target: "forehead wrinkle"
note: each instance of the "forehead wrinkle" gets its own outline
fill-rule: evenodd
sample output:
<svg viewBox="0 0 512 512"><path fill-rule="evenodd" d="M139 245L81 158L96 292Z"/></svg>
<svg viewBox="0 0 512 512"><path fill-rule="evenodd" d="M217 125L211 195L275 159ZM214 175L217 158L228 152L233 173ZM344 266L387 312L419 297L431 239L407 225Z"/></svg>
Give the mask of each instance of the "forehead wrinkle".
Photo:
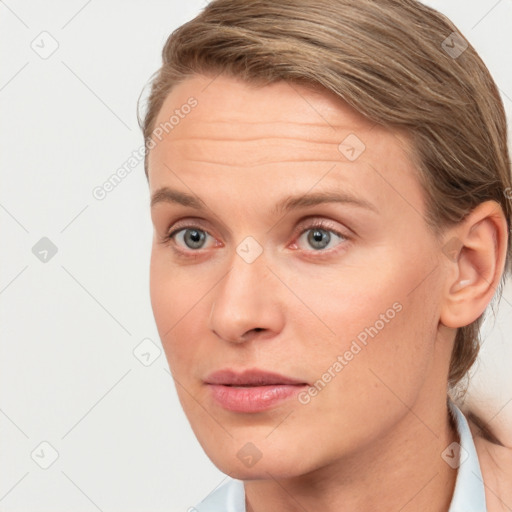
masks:
<svg viewBox="0 0 512 512"><path fill-rule="evenodd" d="M232 137L213 133L205 136L192 135L188 137L183 134L178 138L170 140L167 146L167 150L162 147L162 155L165 159L167 151L172 160L173 155L178 159L193 162L201 162L231 166L245 166L249 167L266 164L292 162L338 162L344 159L338 148L340 140L331 138L322 140L293 136L271 135L252 137Z"/></svg>
<svg viewBox="0 0 512 512"><path fill-rule="evenodd" d="M251 141L273 140L296 141L311 143L338 144L338 140L332 141L324 141L311 139L311 137L305 138L294 136L288 136L288 137L281 135L276 136L272 135L251 137L216 137L205 135L206 136L199 135L201 136L192 136L176 137L171 139L172 143L178 142L195 141L199 140L210 141L242 142Z"/></svg>
<svg viewBox="0 0 512 512"><path fill-rule="evenodd" d="M255 146L259 153L270 150L275 152L281 150L287 152L291 150L304 153L315 152L315 153L334 150L338 153L339 140L315 140L308 138L273 136L235 138L210 136L184 137L170 142L171 150L174 149L186 153L188 149L195 151L210 149L218 152L223 146L227 146L234 151L246 151L246 148Z"/></svg>
<svg viewBox="0 0 512 512"><path fill-rule="evenodd" d="M280 147L281 152L274 151L270 154L263 155L256 151L251 150L231 155L230 161L226 157L227 151L222 151L216 159L210 151L201 151L196 148L191 148L187 151L182 151L177 148L168 152L171 159L171 167L179 166L183 169L189 167L193 168L193 164L215 165L227 168L235 168L239 170L265 166L280 166L290 164L308 164L307 169L301 167L302 171L311 169L311 165L328 163L350 165L353 170L355 163L344 161L342 156L337 149L337 144L330 144L328 148L303 151L301 156L296 148L286 148ZM151 159L150 165L154 167L158 162L166 161L165 155L159 156L155 154Z"/></svg>
<svg viewBox="0 0 512 512"><path fill-rule="evenodd" d="M337 124L295 122L291 120L270 122L252 122L244 120L232 120L228 121L220 120L210 121L188 120L186 124L179 125L164 138L171 140L176 140L206 138L217 139L211 135L219 133L221 138L230 138L242 140L261 137L276 137L306 140L327 140L340 141L349 133L363 133L371 131L369 127L359 122L348 122ZM249 137L243 137L246 133Z"/></svg>
<svg viewBox="0 0 512 512"><path fill-rule="evenodd" d="M208 125L220 125L224 124L229 127L236 123L245 124L253 126L273 126L281 124L293 124L310 127L329 128L331 127L324 122L302 122L302 120L294 120L288 117L286 119L269 121L265 120L256 120L252 121L246 117L244 112L244 117L225 118L221 119L217 118L213 119L207 119L195 120L191 119L189 124Z"/></svg>
<svg viewBox="0 0 512 512"><path fill-rule="evenodd" d="M231 167L241 169L242 166L249 169L257 167L272 165L286 164L291 163L324 163L322 162L339 164L340 162L337 160L323 159L316 159L312 160L302 159L290 159L274 161L273 160L250 164L246 163L230 163L223 161L204 160L198 159L187 159L187 162L195 162L205 164L216 165L220 165L226 167Z"/></svg>

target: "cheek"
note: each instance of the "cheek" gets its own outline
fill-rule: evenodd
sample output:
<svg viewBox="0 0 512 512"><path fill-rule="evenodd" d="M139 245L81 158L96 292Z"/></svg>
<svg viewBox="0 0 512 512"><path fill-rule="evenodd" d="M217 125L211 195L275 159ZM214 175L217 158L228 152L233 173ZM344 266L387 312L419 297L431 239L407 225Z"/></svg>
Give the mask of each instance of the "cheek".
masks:
<svg viewBox="0 0 512 512"><path fill-rule="evenodd" d="M319 323L299 326L303 343L308 342L308 375L314 387L313 395L305 396L295 410L294 417L288 420L291 430L283 432L283 439L288 435L307 437L307 432L314 431L319 438L331 440L325 448L326 454L348 452L377 438L394 425L408 411L404 404L413 404L428 376L433 361L436 306L434 301L427 299L432 288L416 287L418 271L408 273L397 265L396 270L380 271L378 278L367 273L365 278L348 277L330 283L322 298L308 303L335 333L318 337L318 332L324 332ZM305 317L302 309L302 317L297 313L296 320Z"/></svg>
<svg viewBox="0 0 512 512"><path fill-rule="evenodd" d="M388 398L396 401L393 392L405 399L412 399L427 377L429 366L432 362L438 311L432 281L424 280L433 267L428 261L416 260L415 265L408 265L406 260L397 256L379 260L391 262L386 267L377 265L351 268L349 272L344 271L326 280L321 294L312 292L310 281L306 278L301 282L297 282L297 295L309 297L308 305L329 329L324 329L318 321L315 326L302 324L300 331L311 333L302 340L307 339L309 346L307 350L311 355L311 370L309 375L322 386L324 380L329 382L321 392L324 396L324 404L333 400L339 404L351 404L367 394L369 402L378 402ZM304 318L304 312L295 311L295 320ZM374 394L379 389L379 398ZM319 337L318 332L327 333Z"/></svg>
<svg viewBox="0 0 512 512"><path fill-rule="evenodd" d="M190 357L190 349L194 347L185 340L198 338L192 332L187 332L187 328L193 327L194 324L189 321L191 315L198 314L194 306L198 301L199 290L191 284L190 280L180 279L180 272L174 272L162 250L158 248L152 251L150 267L150 297L153 314L161 342L173 374L177 364L185 363Z"/></svg>

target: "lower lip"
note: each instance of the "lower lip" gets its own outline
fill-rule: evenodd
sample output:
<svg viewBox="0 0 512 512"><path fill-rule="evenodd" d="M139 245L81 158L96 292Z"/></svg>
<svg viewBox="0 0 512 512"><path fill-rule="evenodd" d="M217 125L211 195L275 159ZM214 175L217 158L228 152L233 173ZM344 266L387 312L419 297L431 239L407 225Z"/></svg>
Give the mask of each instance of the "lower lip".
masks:
<svg viewBox="0 0 512 512"><path fill-rule="evenodd" d="M307 386L307 384L295 385L272 385L248 387L240 387L212 384L208 384L214 398L222 407L231 411L242 412L258 412L266 410L279 403L294 396Z"/></svg>

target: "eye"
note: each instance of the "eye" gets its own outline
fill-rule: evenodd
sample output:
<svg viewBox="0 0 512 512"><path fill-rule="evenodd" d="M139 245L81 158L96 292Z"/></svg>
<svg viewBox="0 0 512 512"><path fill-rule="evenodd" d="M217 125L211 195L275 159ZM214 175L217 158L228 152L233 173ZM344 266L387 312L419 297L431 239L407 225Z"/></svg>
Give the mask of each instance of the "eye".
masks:
<svg viewBox="0 0 512 512"><path fill-rule="evenodd" d="M195 250L204 248L205 241L210 235L206 231L195 226L185 226L171 232L163 239L164 243L171 242L174 238L178 245L186 249Z"/></svg>
<svg viewBox="0 0 512 512"><path fill-rule="evenodd" d="M304 244L304 238L306 244L316 252L330 253L337 246L350 240L349 236L343 234L336 229L334 225L325 220L316 220L308 224L304 224L298 228L299 235L297 239L300 243L293 243L291 247L294 249L300 249ZM204 249L207 242L208 237L213 238L208 232L196 225L185 225L177 228L167 234L161 241L164 245L169 245L173 243L178 246L177 250L181 252L189 251L194 252ZM217 243L213 245L223 245Z"/></svg>
<svg viewBox="0 0 512 512"><path fill-rule="evenodd" d="M329 252L324 249L331 249L333 244L337 241L340 243L333 245L335 247L345 240L346 242L349 238L338 231L329 223L325 221L320 220L312 223L300 231L300 235L298 239L299 240L305 239L308 245L315 251ZM298 245L294 244L294 249Z"/></svg>

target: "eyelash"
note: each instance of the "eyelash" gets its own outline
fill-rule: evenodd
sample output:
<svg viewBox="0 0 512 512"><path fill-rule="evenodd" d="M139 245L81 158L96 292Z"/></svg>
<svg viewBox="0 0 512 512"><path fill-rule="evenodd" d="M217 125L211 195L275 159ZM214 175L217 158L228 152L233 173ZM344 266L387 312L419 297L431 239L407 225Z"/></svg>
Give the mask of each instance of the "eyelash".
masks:
<svg viewBox="0 0 512 512"><path fill-rule="evenodd" d="M339 246L344 245L343 242L347 242L351 241L351 237L335 229L329 221L316 219L309 224L302 225L305 227L300 227L297 235L294 235L294 240L298 240L305 232L317 229L321 229L327 232L333 233L342 239L338 245L334 248L325 250L319 249L317 250L313 249L305 252L310 253L318 254L317 258L326 255L331 255L339 251ZM210 236L212 236L207 230L202 228L200 225L188 224L178 227L164 236L161 240L161 243L165 246L169 246L174 243L173 250L181 256L192 258L200 256L202 249L196 249L198 250L178 248L174 240L175 235L182 231L189 229L195 229L203 232Z"/></svg>

